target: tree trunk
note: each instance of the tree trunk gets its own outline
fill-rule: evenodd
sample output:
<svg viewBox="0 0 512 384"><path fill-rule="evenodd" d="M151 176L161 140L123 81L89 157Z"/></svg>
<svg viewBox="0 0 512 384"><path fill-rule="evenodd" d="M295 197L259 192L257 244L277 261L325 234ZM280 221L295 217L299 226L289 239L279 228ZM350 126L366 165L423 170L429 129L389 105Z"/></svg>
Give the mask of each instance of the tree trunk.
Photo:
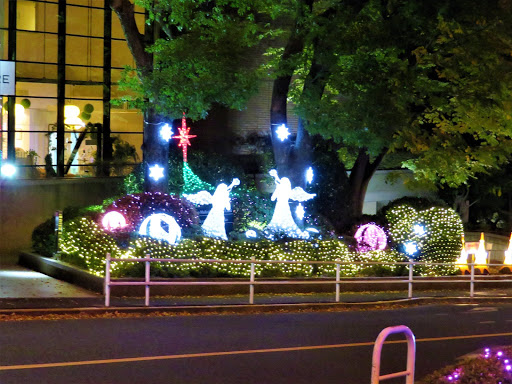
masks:
<svg viewBox="0 0 512 384"><path fill-rule="evenodd" d="M366 149L363 148L359 151L358 156L350 173L348 184L347 197L346 195L347 205L346 212L339 224L338 230L345 232L351 228L349 227L362 218L364 200L369 182L380 164L386 152L384 151L376 157L376 158L372 163L369 155L367 154Z"/></svg>
<svg viewBox="0 0 512 384"><path fill-rule="evenodd" d="M289 89L295 67L291 67L289 61L293 56L301 53L304 48L304 35L300 25L301 21L304 16L304 11L303 7L312 8L312 0L306 0L299 3L299 9L296 21L282 55L278 72L283 74L274 80L271 100L270 117L270 129L274 158L279 177L290 176L290 166L291 162L290 158L292 147L292 143L290 139L280 140L276 133L276 129L283 124L287 127L287 109Z"/></svg>

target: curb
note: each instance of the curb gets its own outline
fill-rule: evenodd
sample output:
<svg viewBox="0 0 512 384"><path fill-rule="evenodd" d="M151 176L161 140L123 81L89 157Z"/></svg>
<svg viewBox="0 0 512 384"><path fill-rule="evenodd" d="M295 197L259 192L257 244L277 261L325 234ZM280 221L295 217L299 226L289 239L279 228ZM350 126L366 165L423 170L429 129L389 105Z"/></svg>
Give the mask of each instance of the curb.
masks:
<svg viewBox="0 0 512 384"><path fill-rule="evenodd" d="M0 309L0 316L11 316L15 315L39 317L53 315L59 316L74 315L94 315L98 316L111 314L116 315L144 315L149 316L153 314L168 315L168 316L179 315L231 314L277 313L292 312L327 311L375 310L391 309L424 305L440 305L461 304L472 305L487 304L512 303L512 298L490 297L469 298L465 297L422 297L424 298L401 299L397 300L349 303L304 303L282 304L255 304L251 305L245 304L223 305L171 306L125 307L88 307L66 308L10 309Z"/></svg>

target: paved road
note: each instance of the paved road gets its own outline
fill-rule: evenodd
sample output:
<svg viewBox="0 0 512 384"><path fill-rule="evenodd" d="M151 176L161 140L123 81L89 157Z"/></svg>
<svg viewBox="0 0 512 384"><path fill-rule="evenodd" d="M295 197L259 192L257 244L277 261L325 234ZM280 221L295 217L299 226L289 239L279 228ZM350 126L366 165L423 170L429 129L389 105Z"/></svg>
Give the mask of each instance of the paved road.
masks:
<svg viewBox="0 0 512 384"><path fill-rule="evenodd" d="M373 343L379 332L387 326L405 324L413 330L417 339L417 378L457 357L488 345L512 344L512 305L489 306L456 305L452 306L430 306L376 311L291 313L250 315L225 315L76 320L0 322L0 383L95 383L209 383L273 384L278 383L331 383L358 384L370 382L371 358ZM387 373L405 368L405 344L388 344L383 349L383 370ZM385 383L404 382L398 380Z"/></svg>

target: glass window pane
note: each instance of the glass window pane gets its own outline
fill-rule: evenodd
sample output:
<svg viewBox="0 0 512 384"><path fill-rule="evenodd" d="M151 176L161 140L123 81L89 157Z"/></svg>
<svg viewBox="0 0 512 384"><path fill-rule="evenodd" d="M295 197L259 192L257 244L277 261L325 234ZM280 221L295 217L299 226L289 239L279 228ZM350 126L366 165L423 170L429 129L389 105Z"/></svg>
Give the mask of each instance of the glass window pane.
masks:
<svg viewBox="0 0 512 384"><path fill-rule="evenodd" d="M17 32L17 60L37 62L44 62L57 63L57 36L42 33L32 32Z"/></svg>
<svg viewBox="0 0 512 384"><path fill-rule="evenodd" d="M66 32L69 34L76 34L86 36L94 36L103 37L103 10L82 7L68 6L66 12Z"/></svg>
<svg viewBox="0 0 512 384"><path fill-rule="evenodd" d="M86 65L103 66L103 39L67 36L66 41L66 64L73 64Z"/></svg>
<svg viewBox="0 0 512 384"><path fill-rule="evenodd" d="M56 33L58 32L58 4L49 4L48 2L42 3L37 2L36 5L36 30Z"/></svg>

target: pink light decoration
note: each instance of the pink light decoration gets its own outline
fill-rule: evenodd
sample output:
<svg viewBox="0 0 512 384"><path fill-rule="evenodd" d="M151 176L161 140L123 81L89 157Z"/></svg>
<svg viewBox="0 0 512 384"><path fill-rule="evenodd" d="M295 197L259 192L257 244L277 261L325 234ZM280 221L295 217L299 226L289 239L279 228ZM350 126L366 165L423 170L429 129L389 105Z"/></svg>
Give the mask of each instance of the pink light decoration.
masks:
<svg viewBox="0 0 512 384"><path fill-rule="evenodd" d="M115 230L127 226L126 220L122 214L116 211L110 211L104 215L102 220L102 224L105 229L109 231Z"/></svg>
<svg viewBox="0 0 512 384"><path fill-rule="evenodd" d="M370 223L361 226L358 228L354 236L357 241L357 248L359 252L366 252L376 250L384 250L386 246L387 242L387 237L383 229L374 223Z"/></svg>
<svg viewBox="0 0 512 384"><path fill-rule="evenodd" d="M178 127L179 135L173 136L174 139L176 139L180 140L178 144L178 146L182 147L183 155L183 161L187 163L187 147L191 145L190 141L189 139L197 136L195 135L189 135L190 127L186 127L186 122L185 113L183 113L182 122L181 127Z"/></svg>

